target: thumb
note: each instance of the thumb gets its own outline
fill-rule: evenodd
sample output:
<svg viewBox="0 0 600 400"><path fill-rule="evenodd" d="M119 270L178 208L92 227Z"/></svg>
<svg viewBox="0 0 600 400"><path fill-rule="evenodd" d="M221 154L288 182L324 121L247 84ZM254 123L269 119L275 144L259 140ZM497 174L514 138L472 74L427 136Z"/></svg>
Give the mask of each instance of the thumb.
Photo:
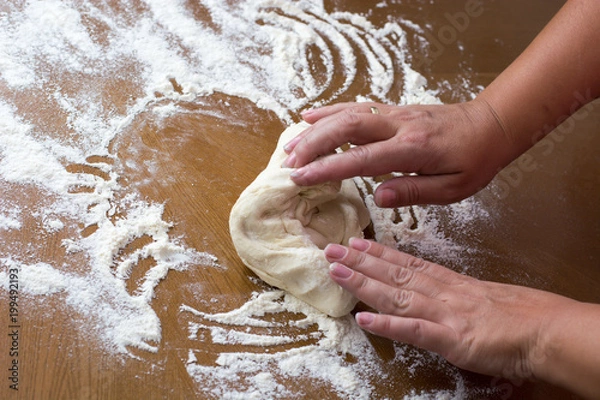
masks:
<svg viewBox="0 0 600 400"><path fill-rule="evenodd" d="M376 205L383 208L388 208L422 204L447 204L459 201L471 194L468 190L468 187L460 184L460 176L457 174L446 174L444 175L425 175L403 176L390 179L380 184L375 190L374 197Z"/></svg>

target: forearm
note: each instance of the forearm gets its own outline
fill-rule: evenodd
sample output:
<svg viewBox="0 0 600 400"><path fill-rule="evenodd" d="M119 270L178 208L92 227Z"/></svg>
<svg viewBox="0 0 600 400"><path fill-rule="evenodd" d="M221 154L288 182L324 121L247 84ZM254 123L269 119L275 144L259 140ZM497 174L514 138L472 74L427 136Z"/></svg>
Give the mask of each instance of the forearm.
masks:
<svg viewBox="0 0 600 400"><path fill-rule="evenodd" d="M580 107L600 95L600 52L598 48L600 41L600 0L570 0L565 5L525 51L478 96L477 101L490 107L502 128L508 142L507 163L525 151Z"/></svg>
<svg viewBox="0 0 600 400"><path fill-rule="evenodd" d="M587 398L600 398L600 325L600 305L574 302L572 305L559 312L557 316L550 321L545 333L542 346L530 356L534 374L537 378L566 388Z"/></svg>

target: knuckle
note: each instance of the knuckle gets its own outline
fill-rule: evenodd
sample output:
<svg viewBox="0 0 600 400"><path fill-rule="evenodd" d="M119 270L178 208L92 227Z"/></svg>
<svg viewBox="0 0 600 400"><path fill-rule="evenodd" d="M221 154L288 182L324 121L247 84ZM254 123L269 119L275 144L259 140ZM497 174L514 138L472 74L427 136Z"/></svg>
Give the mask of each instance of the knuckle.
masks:
<svg viewBox="0 0 600 400"><path fill-rule="evenodd" d="M311 168L313 172L313 174L319 176L321 172L326 170L327 169L330 162L331 161L326 158L317 158L316 160L312 161L311 166Z"/></svg>
<svg viewBox="0 0 600 400"><path fill-rule="evenodd" d="M299 143L294 150L295 152L302 151L312 150L314 147L318 145L319 140L319 136L317 135L306 135Z"/></svg>
<svg viewBox="0 0 600 400"><path fill-rule="evenodd" d="M370 156L371 154L371 150L366 146L362 145L360 146L355 146L346 151L346 153L350 155L356 159L358 161Z"/></svg>
<svg viewBox="0 0 600 400"><path fill-rule="evenodd" d="M340 144L334 135L329 134L324 137L323 140L324 145L321 150L323 150L318 154L316 155L320 156L324 156L331 153L332 152L337 148L341 145Z"/></svg>
<svg viewBox="0 0 600 400"><path fill-rule="evenodd" d="M420 188L417 184L415 180L411 179L403 179L404 185L400 191L399 196L401 204L409 205L418 204L420 200L421 196Z"/></svg>
<svg viewBox="0 0 600 400"><path fill-rule="evenodd" d="M390 248L386 246L381 245L376 242L372 242L370 245L368 252L374 257L378 258L382 258L385 254Z"/></svg>
<svg viewBox="0 0 600 400"><path fill-rule="evenodd" d="M413 292L405 290L396 290L393 295L392 300L392 305L395 310L406 310L410 306L413 296Z"/></svg>
<svg viewBox="0 0 600 400"><path fill-rule="evenodd" d="M411 131L406 131L402 133L402 142L409 144L416 148L424 147L428 140L427 135L420 131L416 131L410 130Z"/></svg>
<svg viewBox="0 0 600 400"><path fill-rule="evenodd" d="M400 268L395 268L391 270L390 275L390 280L392 284L396 287L402 287L408 284L413 278L414 274L411 270L407 268L399 267Z"/></svg>
<svg viewBox="0 0 600 400"><path fill-rule="evenodd" d="M410 105L398 109L399 118L406 120L428 120L434 118L434 114L430 108L426 106L420 105Z"/></svg>
<svg viewBox="0 0 600 400"><path fill-rule="evenodd" d="M315 160L322 156L325 156L332 153L338 146L335 136L329 133L323 133L319 132L319 134L309 135L303 138L301 142L296 147L294 150L299 161L301 160L307 163Z"/></svg>
<svg viewBox="0 0 600 400"><path fill-rule="evenodd" d="M357 146L352 148L345 152L349 157L351 161L357 168L357 175L364 176L362 175L367 175L366 167L368 166L372 157L372 153L368 146Z"/></svg>
<svg viewBox="0 0 600 400"><path fill-rule="evenodd" d="M433 112L430 109L426 108L418 108L420 109L413 111L415 112L415 116L419 119L432 119L434 116Z"/></svg>
<svg viewBox="0 0 600 400"><path fill-rule="evenodd" d="M378 330L383 333L391 333L393 332L392 321L390 317L386 316L379 316L379 325L380 325Z"/></svg>
<svg viewBox="0 0 600 400"><path fill-rule="evenodd" d="M423 330L422 321L420 320L415 319L410 322L409 331L412 337L412 341L415 345L419 346L423 341Z"/></svg>
<svg viewBox="0 0 600 400"><path fill-rule="evenodd" d="M311 161L312 155L311 156L313 147L312 145L312 141L310 137L306 137L301 140L298 143L294 148L292 152L296 155L296 159L300 162L306 162Z"/></svg>
<svg viewBox="0 0 600 400"><path fill-rule="evenodd" d="M356 287L355 292L358 293L366 293L369 291L370 281L368 278L361 274L356 274L357 277L356 282Z"/></svg>
<svg viewBox="0 0 600 400"><path fill-rule="evenodd" d="M352 265L357 267L361 267L365 265L366 261L367 261L366 254L349 249L347 256L348 260L347 262Z"/></svg>
<svg viewBox="0 0 600 400"><path fill-rule="evenodd" d="M341 113L339 118L339 122L341 126L345 126L351 128L355 128L360 125L361 125L362 121L361 114L355 109L351 108Z"/></svg>
<svg viewBox="0 0 600 400"><path fill-rule="evenodd" d="M406 266L408 270L421 272L425 270L427 266L427 262L424 260L420 258L415 257L411 257L408 261Z"/></svg>

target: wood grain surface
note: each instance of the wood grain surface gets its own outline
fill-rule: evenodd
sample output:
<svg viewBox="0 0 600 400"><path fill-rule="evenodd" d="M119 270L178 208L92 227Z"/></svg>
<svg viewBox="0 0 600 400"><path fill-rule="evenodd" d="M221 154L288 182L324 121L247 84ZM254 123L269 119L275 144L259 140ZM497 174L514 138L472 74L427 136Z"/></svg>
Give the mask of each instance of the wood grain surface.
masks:
<svg viewBox="0 0 600 400"><path fill-rule="evenodd" d="M178 103L182 112L160 119L151 110L172 100L158 101L137 115L109 145L109 155L92 155L89 161L121 165L120 186L137 191L150 202L164 204L164 220L174 222L169 236L184 238L189 247L215 255L222 268L192 268L184 272L172 271L157 287L151 305L161 321L162 337L156 353L130 348L131 356L116 355L102 349L91 330L79 323L87 317L66 306L64 293L39 296L21 295L19 307L19 391L9 390L11 339L7 289L0 288L1 305L0 366L2 372L0 399L200 399L209 397L186 371L185 361L191 348L210 365L224 347L210 342L192 341L185 327L190 317L178 309L183 304L199 308L211 301L214 309L222 312L242 306L253 292L264 288L240 262L228 233L228 214L237 197L265 166L286 123L277 116L244 99L217 93ZM600 212L597 206L600 195L600 134L600 103L592 103L568 129L557 130L496 177L494 189L487 189L477 195L491 216L474 222L467 231L456 232L442 222L440 229L459 243L475 250L467 273L479 278L520 284L552 291L583 301L600 302ZM489 2L489 11L474 21L460 37L460 46L449 46L431 64L420 69L434 86L444 81L457 82L466 78L484 86L517 56L560 6L562 1L525 1ZM511 381L426 364L411 375L402 362L395 360L391 341L369 335L387 379L373 378L374 398L402 398L405 394L455 387L457 373L466 384L473 398L516 399L563 399L576 397L546 383ZM449 23L445 16L463 8L465 1L393 3L382 9L373 8L370 1L326 1L328 11L370 12L373 19L383 21L393 12L434 32ZM33 218L25 218L21 230L0 231L0 256L27 252L28 243L38 243L37 256L60 263L68 259L62 240L77 234L90 235L96 227L80 227L45 235ZM59 131L66 122L32 98L21 98L0 82L0 97L16 102L23 113ZM0 195L26 209L42 200L45 192L0 180ZM128 97L142 95L125 79L107 75L104 79L106 101L123 108ZM305 399L338 398L326 385L306 377L285 382L291 388L303 388ZM127 291L134 293L152 262L145 259L137 265L127 283ZM108 180L101 172L85 165L68 165L69 172L86 172ZM84 256L68 255L69 268L82 269L87 261ZM338 100L350 100L361 90L360 83ZM442 93L442 101L459 101L458 94L447 91ZM143 236L122 252L131 252L145 244ZM247 347L230 344L226 351L248 351ZM153 166L152 170L128 167L143 162ZM460 271L452 260L433 259ZM202 18L201 1L193 18ZM495 395L485 390L497 388Z"/></svg>

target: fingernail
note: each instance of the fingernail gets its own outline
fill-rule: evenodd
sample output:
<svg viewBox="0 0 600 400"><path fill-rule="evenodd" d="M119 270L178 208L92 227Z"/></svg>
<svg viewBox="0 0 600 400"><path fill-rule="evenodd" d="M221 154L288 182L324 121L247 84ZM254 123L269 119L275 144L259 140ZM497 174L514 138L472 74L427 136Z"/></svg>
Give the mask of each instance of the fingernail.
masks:
<svg viewBox="0 0 600 400"><path fill-rule="evenodd" d="M346 256L347 252L347 251L346 247L336 244L330 244L325 247L324 252L326 257L331 260L338 260L342 259Z"/></svg>
<svg viewBox="0 0 600 400"><path fill-rule="evenodd" d="M301 114L303 117L311 114L314 113L315 109L308 109L303 111L302 110Z"/></svg>
<svg viewBox="0 0 600 400"><path fill-rule="evenodd" d="M300 138L296 137L295 138L291 140L283 146L283 148L286 153L290 153L298 142L300 141Z"/></svg>
<svg viewBox="0 0 600 400"><path fill-rule="evenodd" d="M375 195L375 203L380 207L391 207L397 205L397 194L394 190L390 189L383 189L377 191Z"/></svg>
<svg viewBox="0 0 600 400"><path fill-rule="evenodd" d="M282 165L283 168L291 168L295 165L296 157L295 153L292 153L285 159Z"/></svg>
<svg viewBox="0 0 600 400"><path fill-rule="evenodd" d="M299 169L294 169L290 174L290 178L291 178L295 181L302 178L305 174L306 173L306 169L304 168L297 168Z"/></svg>
<svg viewBox="0 0 600 400"><path fill-rule="evenodd" d="M354 249L362 252L366 251L370 247L370 243L366 240L359 238L354 237L349 240L349 245Z"/></svg>
<svg viewBox="0 0 600 400"><path fill-rule="evenodd" d="M330 265L330 270L331 274L338 278L345 279L349 278L352 274L353 271L345 266L341 264L337 263L334 263Z"/></svg>
<svg viewBox="0 0 600 400"><path fill-rule="evenodd" d="M360 312L356 314L355 318L358 324L363 327L368 326L373 322L375 317L372 313L364 312Z"/></svg>

